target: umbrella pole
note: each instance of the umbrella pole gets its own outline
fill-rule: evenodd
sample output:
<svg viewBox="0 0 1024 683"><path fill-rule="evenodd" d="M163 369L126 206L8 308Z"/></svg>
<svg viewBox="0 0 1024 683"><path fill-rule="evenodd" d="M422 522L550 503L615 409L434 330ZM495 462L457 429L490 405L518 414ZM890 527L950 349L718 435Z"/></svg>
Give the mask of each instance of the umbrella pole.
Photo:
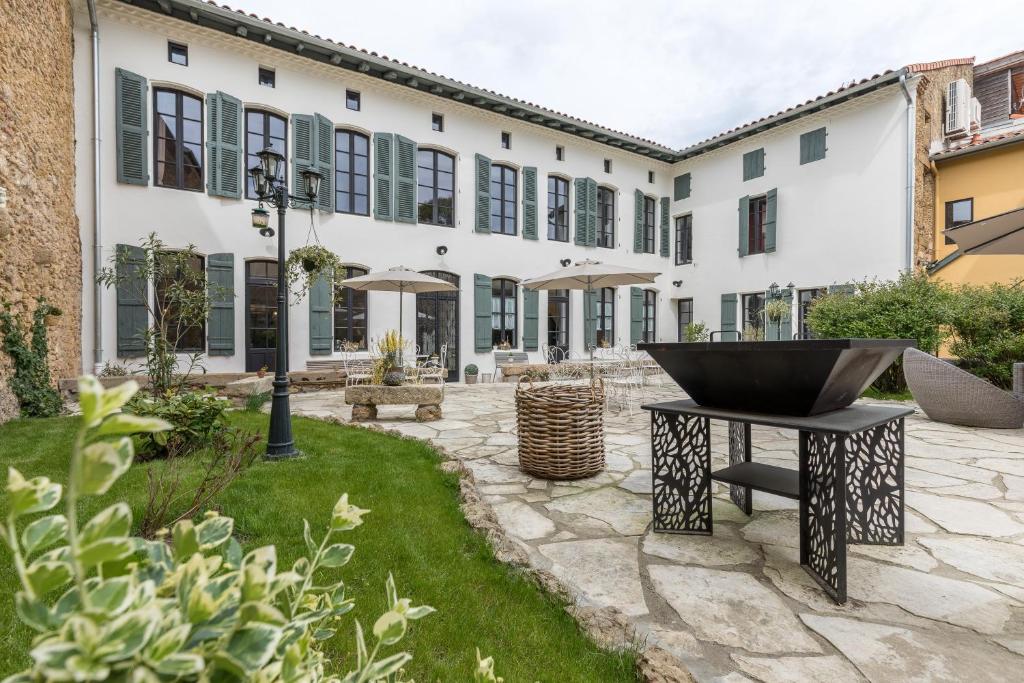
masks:
<svg viewBox="0 0 1024 683"><path fill-rule="evenodd" d="M399 344L398 357L399 371L404 372L403 351L404 353L403 323L403 303L404 295L403 288L400 284L399 291L400 304L399 327Z"/></svg>
<svg viewBox="0 0 1024 683"><path fill-rule="evenodd" d="M592 315L594 315L593 326L594 324L595 335L594 344L589 344L590 360L590 377L591 385L593 385L594 377L594 352L596 344L596 330L597 320L596 311L592 310ZM591 294L591 305L593 302L593 294L592 279L588 278L588 283L587 292Z"/></svg>

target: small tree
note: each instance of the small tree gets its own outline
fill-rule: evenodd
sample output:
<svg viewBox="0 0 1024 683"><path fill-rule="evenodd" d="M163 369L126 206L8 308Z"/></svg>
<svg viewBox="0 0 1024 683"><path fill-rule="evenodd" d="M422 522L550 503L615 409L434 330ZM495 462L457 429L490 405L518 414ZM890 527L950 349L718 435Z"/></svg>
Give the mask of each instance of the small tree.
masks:
<svg viewBox="0 0 1024 683"><path fill-rule="evenodd" d="M960 366L1006 390L1012 386L1012 363L1024 361L1024 279L1011 284L965 285L959 288L951 301L948 320L950 336L949 352L958 358Z"/></svg>
<svg viewBox="0 0 1024 683"><path fill-rule="evenodd" d="M53 385L48 363L48 341L45 321L48 316L61 314L60 309L48 303L44 297L40 296L32 316L32 322L28 331L20 314L11 314L11 304L4 303L4 310L0 312L0 332L3 336L2 350L11 358L14 374L10 382L10 386L18 401L22 417L46 417L58 415L63 407L60 395ZM26 340L30 333L31 341Z"/></svg>
<svg viewBox="0 0 1024 683"><path fill-rule="evenodd" d="M209 314L212 298L219 295L208 284L204 268L195 266L203 260L193 244L179 250L172 250L153 232L141 241L142 255L141 260L124 253L114 254L110 267L102 269L97 279L104 287L127 290L145 305L150 323L145 332L146 363L150 392L155 397L180 389L195 370L202 370L203 351L182 351L187 336L201 329ZM149 286L155 287L153 296L147 296Z"/></svg>

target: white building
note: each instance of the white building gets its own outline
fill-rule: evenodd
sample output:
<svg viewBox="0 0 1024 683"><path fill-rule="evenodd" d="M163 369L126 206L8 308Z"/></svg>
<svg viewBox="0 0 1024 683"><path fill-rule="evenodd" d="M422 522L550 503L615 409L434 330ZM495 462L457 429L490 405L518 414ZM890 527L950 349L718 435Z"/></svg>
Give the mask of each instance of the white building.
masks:
<svg viewBox="0 0 1024 683"><path fill-rule="evenodd" d="M907 70L885 74L680 151L198 0L96 1L95 43L85 2L76 28L76 119L78 146L78 206L83 244L85 282L93 282L96 265L154 230L171 248L195 244L212 278L234 289L234 304L216 309L196 342L210 372L239 372L273 364L270 332L276 240L263 238L251 226L244 170L253 165L252 153L270 142L286 148L289 184L308 163L326 174L317 211L288 211L288 248L303 246L315 235L356 273L403 266L448 278L460 286L457 294L406 296L403 327L427 353L446 342L455 378L467 363L492 368L491 344L500 338L538 357L546 342L582 354L586 343L626 344L644 340L676 341L686 320L702 321L712 330L742 330L744 310L756 307L771 283L810 291L867 277L893 277L909 263L908 124L914 89L901 84L917 77ZM309 359L339 356L342 341L362 343L398 326L398 296L391 293L343 294L333 311L322 295L309 297L290 309L290 368L301 370ZM83 293L83 355L88 366L139 354L140 307L109 289ZM652 288L599 292L585 308L583 292L524 294L517 282L586 258L661 272ZM787 337L799 328L788 321L768 335ZM792 293L795 320L800 294Z"/></svg>

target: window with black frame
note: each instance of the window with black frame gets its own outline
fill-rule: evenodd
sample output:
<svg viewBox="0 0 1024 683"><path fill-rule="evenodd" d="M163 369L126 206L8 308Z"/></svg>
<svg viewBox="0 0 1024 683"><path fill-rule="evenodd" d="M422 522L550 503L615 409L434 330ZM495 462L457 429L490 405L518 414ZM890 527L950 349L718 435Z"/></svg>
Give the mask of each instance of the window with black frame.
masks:
<svg viewBox="0 0 1024 683"><path fill-rule="evenodd" d="M154 91L154 148L154 170L155 184L164 187L203 192L203 115L201 99L184 92L156 87Z"/></svg>
<svg viewBox="0 0 1024 683"><path fill-rule="evenodd" d="M507 346L515 348L517 339L517 284L512 280L499 278L492 280L492 346L497 347Z"/></svg>
<svg viewBox="0 0 1024 683"><path fill-rule="evenodd" d="M742 298L742 321L743 325L742 338L746 341L764 341L764 314L765 296L763 292L744 294Z"/></svg>
<svg viewBox="0 0 1024 683"><path fill-rule="evenodd" d="M692 263L692 213L675 218L675 265L681 265Z"/></svg>
<svg viewBox="0 0 1024 683"><path fill-rule="evenodd" d="M548 176L548 240L568 242L569 236L569 221L568 190L569 184L566 179L556 176Z"/></svg>
<svg viewBox="0 0 1024 683"><path fill-rule="evenodd" d="M747 254L753 254L765 253L765 226L767 219L767 197L762 195L758 197L750 197L748 208L748 215Z"/></svg>
<svg viewBox="0 0 1024 683"><path fill-rule="evenodd" d="M693 298L677 299L678 342L683 342L688 341L687 336L687 330L689 325L693 323Z"/></svg>
<svg viewBox="0 0 1024 683"><path fill-rule="evenodd" d="M418 213L418 222L426 224L444 226L454 226L454 157L441 151L428 149L419 149L417 153Z"/></svg>
<svg viewBox="0 0 1024 683"><path fill-rule="evenodd" d="M257 154L265 148L269 147L287 159L287 121L282 117L266 111L252 109L246 111L246 197L250 199L258 199L254 187L254 181L248 170L261 164ZM287 163L281 163L279 167L279 180L287 186Z"/></svg>
<svg viewBox="0 0 1024 683"><path fill-rule="evenodd" d="M510 167L492 163L490 174L490 224L492 233L511 235L516 235L517 207L517 170Z"/></svg>
<svg viewBox="0 0 1024 683"><path fill-rule="evenodd" d="M602 288L597 293L597 310L595 342L598 347L610 347L615 345L615 288Z"/></svg>
<svg viewBox="0 0 1024 683"><path fill-rule="evenodd" d="M154 277L154 310L158 317L157 322L162 324L167 332L164 336L174 347L174 351L180 353L192 353L205 351L205 324L201 322L196 324L187 324L180 319L180 311L176 310L174 301L182 301L182 296L173 292L173 288L180 282L185 282L182 286L193 292L205 288L205 261L202 256L194 255L187 258L187 262L183 263L184 254L172 252L164 252L159 256L160 263ZM184 264L194 272L187 276L178 269Z"/></svg>
<svg viewBox="0 0 1024 683"><path fill-rule="evenodd" d="M615 190L605 187L598 187L598 192L597 199L598 203L599 221L598 246L606 248L615 248Z"/></svg>
<svg viewBox="0 0 1024 683"><path fill-rule="evenodd" d="M945 203L945 229L954 228L973 221L973 198L966 198L964 199L950 201ZM947 235L944 235L945 244L950 245L956 242Z"/></svg>
<svg viewBox="0 0 1024 683"><path fill-rule="evenodd" d="M348 130L336 130L335 135L335 211L341 213L369 216L368 192L369 184L369 140L367 136L359 132Z"/></svg>
<svg viewBox="0 0 1024 683"><path fill-rule="evenodd" d="M799 334L801 339L813 339L814 335L807 322L807 316L814 301L828 291L824 288L800 289L798 295L798 314L799 318L798 323Z"/></svg>
<svg viewBox="0 0 1024 683"><path fill-rule="evenodd" d="M334 304L334 351L341 351L349 349L364 350L368 349L367 342L368 298L366 291L361 291L346 287L338 287ZM338 281L367 274L368 270L355 266L346 266L340 276L336 275Z"/></svg>
<svg viewBox="0 0 1024 683"><path fill-rule="evenodd" d="M643 253L655 254L655 226L656 200L652 197L644 197L643 228Z"/></svg>
<svg viewBox="0 0 1024 683"><path fill-rule="evenodd" d="M656 321L657 299L657 292L653 290L644 290L643 295L643 317L642 340L645 342L656 342Z"/></svg>
<svg viewBox="0 0 1024 683"><path fill-rule="evenodd" d="M549 347L561 349L568 352L569 344L569 290L561 289L559 290L549 290L547 295L548 301L548 335L547 342Z"/></svg>

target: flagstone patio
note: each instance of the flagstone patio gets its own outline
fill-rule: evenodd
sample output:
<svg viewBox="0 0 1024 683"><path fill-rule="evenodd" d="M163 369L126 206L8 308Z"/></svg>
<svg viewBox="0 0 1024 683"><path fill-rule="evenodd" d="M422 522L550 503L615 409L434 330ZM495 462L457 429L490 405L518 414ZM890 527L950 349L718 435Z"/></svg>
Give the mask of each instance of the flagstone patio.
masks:
<svg viewBox="0 0 1024 683"><path fill-rule="evenodd" d="M638 636L676 655L700 681L968 681L1020 681L1024 667L1024 430L980 430L935 423L916 415L906 422L907 543L902 548L850 546L847 605L837 607L798 565L797 502L754 492L754 514L750 519L728 501L726 487L716 487L714 537L651 534L650 422L645 412L606 414L607 470L596 477L576 482L550 482L531 478L517 469L513 385L446 386L443 421L415 424L410 409L382 406L376 424L404 435L424 439L462 460L508 535L524 549L532 565L556 575L586 607L616 607L635 624ZM754 456L757 461L796 467L796 434L755 426ZM292 399L295 413L349 420L351 411L340 391L294 395ZM724 425L712 423L714 467L726 466L728 441ZM681 397L678 389L655 387L656 400Z"/></svg>

